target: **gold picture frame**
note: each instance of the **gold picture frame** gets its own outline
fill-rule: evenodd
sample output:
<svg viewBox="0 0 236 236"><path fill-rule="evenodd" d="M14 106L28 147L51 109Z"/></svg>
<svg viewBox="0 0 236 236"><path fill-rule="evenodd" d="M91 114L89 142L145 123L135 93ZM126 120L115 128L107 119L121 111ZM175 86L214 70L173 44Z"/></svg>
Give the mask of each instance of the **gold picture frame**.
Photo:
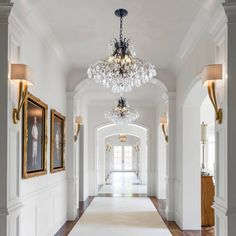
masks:
<svg viewBox="0 0 236 236"><path fill-rule="evenodd" d="M23 144L22 163L23 161L22 170L22 178L26 179L37 176L45 175L47 172L47 116L48 106L38 98L28 92L26 100L24 104L23 111L23 132L22 134Z"/></svg>
<svg viewBox="0 0 236 236"><path fill-rule="evenodd" d="M52 109L51 112L51 123L50 144L50 173L54 173L65 170L65 125L66 117L61 114L54 109Z"/></svg>

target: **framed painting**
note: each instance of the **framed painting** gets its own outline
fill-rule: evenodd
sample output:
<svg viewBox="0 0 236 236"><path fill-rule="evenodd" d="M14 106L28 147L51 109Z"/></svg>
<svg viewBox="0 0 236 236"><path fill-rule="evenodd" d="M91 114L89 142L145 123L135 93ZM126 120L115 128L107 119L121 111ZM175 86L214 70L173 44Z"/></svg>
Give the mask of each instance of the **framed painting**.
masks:
<svg viewBox="0 0 236 236"><path fill-rule="evenodd" d="M23 133L22 131L23 137L23 152L22 174L23 178L28 178L46 174L47 172L47 160L46 156L47 146L47 114L48 106L38 98L29 93L28 93L23 109Z"/></svg>
<svg viewBox="0 0 236 236"><path fill-rule="evenodd" d="M53 108L51 111L51 124L50 153L50 172L53 173L65 170L65 117L55 110Z"/></svg>

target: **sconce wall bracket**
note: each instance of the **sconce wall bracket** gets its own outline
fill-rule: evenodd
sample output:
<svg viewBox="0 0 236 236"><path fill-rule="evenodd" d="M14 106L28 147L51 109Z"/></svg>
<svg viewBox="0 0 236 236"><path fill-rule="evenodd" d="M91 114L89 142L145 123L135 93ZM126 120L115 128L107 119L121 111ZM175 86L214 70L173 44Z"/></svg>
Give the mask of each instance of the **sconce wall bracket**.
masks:
<svg viewBox="0 0 236 236"><path fill-rule="evenodd" d="M74 141L76 142L77 141L80 129L80 123L78 123L77 126L77 130L75 135L74 136Z"/></svg>
<svg viewBox="0 0 236 236"><path fill-rule="evenodd" d="M16 124L17 124L19 120L20 122L20 112L22 108L27 97L28 89L28 85L23 83L24 82L20 81L19 86L19 94L18 103L18 107L13 109L13 123Z"/></svg>
<svg viewBox="0 0 236 236"><path fill-rule="evenodd" d="M168 143L168 136L166 130L165 124L163 124L161 125L164 136L166 143Z"/></svg>
<svg viewBox="0 0 236 236"><path fill-rule="evenodd" d="M211 102L212 102L215 112L216 119L220 125L222 123L223 113L221 108L218 108L216 97L215 86L215 81L211 81L210 83L209 81L207 88L208 86L208 94Z"/></svg>

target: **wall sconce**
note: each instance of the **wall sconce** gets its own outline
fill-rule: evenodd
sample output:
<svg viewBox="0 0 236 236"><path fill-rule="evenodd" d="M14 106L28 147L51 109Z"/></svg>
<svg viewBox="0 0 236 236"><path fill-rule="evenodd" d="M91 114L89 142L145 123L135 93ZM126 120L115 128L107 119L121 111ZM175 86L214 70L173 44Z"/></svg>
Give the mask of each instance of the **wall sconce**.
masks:
<svg viewBox="0 0 236 236"><path fill-rule="evenodd" d="M20 121L20 113L26 99L27 98L28 88L29 85L32 85L31 81L30 83L31 72L28 66L24 64L11 64L10 73L10 79L19 82L19 89L18 100L18 104L17 108L14 108L13 111L13 123L16 124Z"/></svg>
<svg viewBox="0 0 236 236"><path fill-rule="evenodd" d="M167 128L167 118L166 114L164 115L160 118L160 125L162 129L165 139L166 143L168 143L168 139Z"/></svg>
<svg viewBox="0 0 236 236"><path fill-rule="evenodd" d="M139 144L134 144L133 146L136 152L139 152L140 151L140 147Z"/></svg>
<svg viewBox="0 0 236 236"><path fill-rule="evenodd" d="M208 89L208 94L211 101L215 110L216 119L220 125L222 122L222 116L223 116L221 108L218 108L216 97L215 86L216 81L218 80L222 80L222 64L213 64L205 66L202 73L202 79L203 85L206 85Z"/></svg>
<svg viewBox="0 0 236 236"><path fill-rule="evenodd" d="M111 151L112 145L109 143L107 143L106 146L106 151L109 152Z"/></svg>
<svg viewBox="0 0 236 236"><path fill-rule="evenodd" d="M127 138L126 134L120 134L119 137L120 142L126 142Z"/></svg>
<svg viewBox="0 0 236 236"><path fill-rule="evenodd" d="M76 142L78 138L79 130L80 132L80 127L83 122L83 120L82 116L76 116L75 119L75 124L77 125L76 130L76 132L74 136L74 141Z"/></svg>

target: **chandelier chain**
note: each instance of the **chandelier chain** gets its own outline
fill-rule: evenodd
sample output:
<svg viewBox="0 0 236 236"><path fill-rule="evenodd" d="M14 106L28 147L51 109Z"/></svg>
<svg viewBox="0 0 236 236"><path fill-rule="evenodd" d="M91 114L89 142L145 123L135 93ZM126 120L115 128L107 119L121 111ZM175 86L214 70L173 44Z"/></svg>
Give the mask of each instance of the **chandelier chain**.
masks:
<svg viewBox="0 0 236 236"><path fill-rule="evenodd" d="M121 15L120 20L120 43L123 39L123 18Z"/></svg>

